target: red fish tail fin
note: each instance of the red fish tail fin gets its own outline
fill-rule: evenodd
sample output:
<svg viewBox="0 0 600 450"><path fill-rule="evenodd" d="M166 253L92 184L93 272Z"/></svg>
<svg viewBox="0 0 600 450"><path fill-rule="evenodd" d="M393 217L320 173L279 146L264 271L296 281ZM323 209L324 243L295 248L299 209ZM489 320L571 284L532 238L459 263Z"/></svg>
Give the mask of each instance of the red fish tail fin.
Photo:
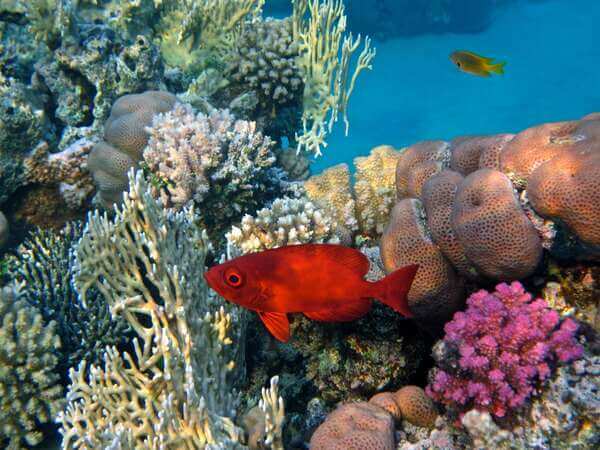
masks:
<svg viewBox="0 0 600 450"><path fill-rule="evenodd" d="M419 265L409 265L393 272L378 282L374 283L374 297L385 304L406 317L412 317L413 315L409 309L407 295L418 269Z"/></svg>

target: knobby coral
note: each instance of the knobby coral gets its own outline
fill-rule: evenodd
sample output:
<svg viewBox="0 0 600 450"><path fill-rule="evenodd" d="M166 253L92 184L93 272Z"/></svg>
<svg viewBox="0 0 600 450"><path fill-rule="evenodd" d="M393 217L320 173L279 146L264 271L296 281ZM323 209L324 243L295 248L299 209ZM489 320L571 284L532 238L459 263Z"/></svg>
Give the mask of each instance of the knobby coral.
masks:
<svg viewBox="0 0 600 450"><path fill-rule="evenodd" d="M456 313L452 321L445 325L446 337L433 349L437 365L426 393L434 399L443 403L455 412L463 412L473 407L490 413L497 418L502 418L523 406L532 395L539 384L548 381L557 363L566 363L578 358L583 354L583 349L576 340L577 324L570 318L561 321L558 313L550 309L544 300L532 298L518 281L511 284L499 284L493 294L481 289L467 300L467 311Z"/></svg>
<svg viewBox="0 0 600 450"><path fill-rule="evenodd" d="M370 39L366 37L364 47L357 60L354 72L350 76L350 67L353 54L360 46L361 38L354 39L352 35L345 35L347 18L342 0L293 0L293 37L299 46L299 54L297 61L304 83L302 124L303 128L302 133L296 135L299 150L311 151L317 156L321 155L321 147L326 146L325 137L332 129L341 112L348 133L349 124L347 116L347 106L358 76L363 69L370 69L376 51L370 47Z"/></svg>
<svg viewBox="0 0 600 450"><path fill-rule="evenodd" d="M52 421L64 405L62 387L59 382L59 376L55 371L58 359L54 352L61 346L60 339L56 333L56 324L52 322L45 324L39 311L22 299L16 286L0 288L0 444L6 445L8 449L21 449L23 444L36 445L41 441L43 436L38 427Z"/></svg>
<svg viewBox="0 0 600 450"><path fill-rule="evenodd" d="M289 245L308 243L339 243L339 238L335 235L336 225L326 212L317 207L311 202L303 197L297 199L286 197L275 200L269 208L264 208L258 211L255 217L248 215L243 216L240 226L234 226L226 236L229 244L235 246L244 254Z"/></svg>
<svg viewBox="0 0 600 450"><path fill-rule="evenodd" d="M71 382L67 396L68 406L59 417L64 449L78 448L89 449L124 443L136 448L170 449L215 447L236 449L240 441L239 429L231 421L235 414L236 394L232 387L230 374L234 366L236 342L240 342L240 336L231 337L235 318L219 307L220 301L212 297L203 279L204 260L208 246L205 235L197 224L197 217L190 208L177 213L165 209L153 198L141 173L130 171L130 192L113 220L97 213L91 214L77 250L77 267L76 284L84 302L89 301L92 287L98 289L108 302L112 314L124 316L138 336L133 342L133 352L120 354L113 348L107 348L102 366L88 366L85 361L70 372Z"/></svg>

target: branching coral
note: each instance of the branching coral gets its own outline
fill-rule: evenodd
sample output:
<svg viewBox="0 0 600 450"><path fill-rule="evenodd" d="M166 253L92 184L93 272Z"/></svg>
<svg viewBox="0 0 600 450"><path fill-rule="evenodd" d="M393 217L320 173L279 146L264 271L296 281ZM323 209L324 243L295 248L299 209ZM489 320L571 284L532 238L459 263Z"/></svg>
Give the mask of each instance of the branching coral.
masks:
<svg viewBox="0 0 600 450"><path fill-rule="evenodd" d="M426 391L429 395L458 412L463 412L473 407L490 413L497 418L501 418L522 407L533 394L537 386L549 379L556 363L567 363L582 356L583 350L575 338L578 326L571 318L561 321L557 312L548 308L545 300L532 298L517 281L509 285L500 283L492 294L482 290L472 295L467 301L468 307L466 311L456 313L453 320L445 325L446 336L433 351L438 366Z"/></svg>
<svg viewBox="0 0 600 450"><path fill-rule="evenodd" d="M214 110L208 114L195 113L189 105L177 104L171 112L157 116L149 129L150 139L144 153L144 164L161 186L158 190L166 205L178 208L191 203L201 206L204 212L203 221L209 226L221 229L221 225L229 225L245 212L252 213L266 200L278 193L282 174L274 167L275 157L271 150L272 144L271 140L258 131L254 122L237 120L226 110Z"/></svg>
<svg viewBox="0 0 600 450"><path fill-rule="evenodd" d="M346 27L346 19L343 2L339 0L294 0L293 21L294 40L299 44L299 55L297 61L304 82L302 128L302 133L296 136L299 150L311 151L318 156L322 153L321 148L326 146L325 139L341 113L344 121L347 135L349 126L347 115L348 102L354 88L356 80L361 71L371 68L372 61L375 56L375 50L370 47L370 39L366 37L364 47L358 58L353 74L350 76L350 63L353 55L360 45L361 38L354 39L352 35L345 35Z"/></svg>
<svg viewBox="0 0 600 450"><path fill-rule="evenodd" d="M282 246L306 243L339 243L339 238L335 235L336 225L326 212L318 208L311 202L305 198L296 199L286 197L275 200L269 208L264 208L258 211L255 218L249 215L244 216L239 227L234 226L227 236L228 243L236 247L244 254Z"/></svg>
<svg viewBox="0 0 600 450"><path fill-rule="evenodd" d="M237 448L240 438L238 429L231 420L235 413L236 395L231 383L235 346L230 336L234 318L218 307L219 302L210 295L202 275L208 245L205 236L196 224L197 216L189 209L176 213L164 209L151 195L141 173L136 176L130 171L130 191L113 221L97 213L91 215L77 250L77 270L76 283L84 302L89 301L91 289L95 287L105 296L113 314L123 316L139 336L133 342L134 352L119 354L114 348L107 349L102 367L92 365L86 378L86 362L70 374L72 382L68 394L68 407L58 419L62 426L63 448L97 449L117 439L131 443L137 448L192 449L213 445L218 448Z"/></svg>
<svg viewBox="0 0 600 450"><path fill-rule="evenodd" d="M128 326L122 318L118 317L112 319L105 299L96 291L90 289L86 308L84 308L73 285L72 278L75 274L73 248L82 235L82 226L77 223L71 223L58 233L50 231L38 230L20 247L17 256L9 258L9 275L24 282L22 297L29 304L38 308L46 324L53 322L62 343L59 364L61 375L66 379L68 368L77 366L83 358L93 364L98 363L106 346L122 345L127 337Z"/></svg>
<svg viewBox="0 0 600 450"><path fill-rule="evenodd" d="M55 331L56 325L53 321L45 325L40 312L21 298L18 289L15 286L0 288L0 444L9 449L21 449L23 444L36 445L42 440L42 433L37 427L52 421L63 406L62 387L59 383L59 376L55 371L58 359L53 352L61 346L60 339Z"/></svg>

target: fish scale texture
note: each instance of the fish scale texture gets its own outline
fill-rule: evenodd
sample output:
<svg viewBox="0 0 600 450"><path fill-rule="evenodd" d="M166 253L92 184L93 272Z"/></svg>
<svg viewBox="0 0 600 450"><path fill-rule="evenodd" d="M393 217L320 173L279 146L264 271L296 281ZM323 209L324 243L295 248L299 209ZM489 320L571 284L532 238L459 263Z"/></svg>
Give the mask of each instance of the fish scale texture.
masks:
<svg viewBox="0 0 600 450"><path fill-rule="evenodd" d="M310 445L310 450L394 450L394 426L392 416L377 406L364 402L343 404L327 417L326 421L318 427L311 438Z"/></svg>
<svg viewBox="0 0 600 450"><path fill-rule="evenodd" d="M419 269L408 294L408 300L411 311L417 318L423 321L443 321L450 317L460 304L462 295L462 288L452 267L433 241L427 229L422 203L416 199L403 199L392 210L389 223L383 234L380 244L381 256L385 268L388 273L410 264L419 264Z"/></svg>
<svg viewBox="0 0 600 450"><path fill-rule="evenodd" d="M542 253L541 241L534 227L521 208L509 178L500 172L489 169L481 169L471 174L462 181L458 188L451 217L452 226L460 243L464 247L466 256L483 275L495 279L520 279L532 274L541 259Z"/></svg>

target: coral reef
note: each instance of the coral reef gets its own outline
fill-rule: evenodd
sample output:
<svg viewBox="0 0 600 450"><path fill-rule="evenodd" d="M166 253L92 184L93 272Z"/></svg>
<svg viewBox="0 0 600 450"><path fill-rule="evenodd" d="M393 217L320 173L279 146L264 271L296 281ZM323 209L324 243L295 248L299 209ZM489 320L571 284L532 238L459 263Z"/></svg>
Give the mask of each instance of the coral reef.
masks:
<svg viewBox="0 0 600 450"><path fill-rule="evenodd" d="M293 198L285 197L277 199L267 208L263 208L256 213L256 217L245 215L239 226L233 226L231 230L226 236L229 245L235 246L243 254L289 245L308 243L339 243L339 238L335 235L336 226L332 219L323 211L318 208L311 202L305 198Z"/></svg>
<svg viewBox="0 0 600 450"><path fill-rule="evenodd" d="M240 38L240 45L235 48L229 58L227 70L228 76L233 82L243 86L244 90L252 89L256 92L261 108L274 112L279 107L300 102L303 85L302 76L296 63L299 51L297 44L293 38L292 22L290 18L282 20L267 19L247 28Z"/></svg>
<svg viewBox="0 0 600 450"><path fill-rule="evenodd" d="M113 348L107 348L102 366L90 366L84 361L70 373L71 383L67 396L68 406L58 419L63 437L62 448L90 448L127 443L131 447L158 448L195 448L213 445L233 449L240 443L240 431L234 424L236 397L231 378L239 336L231 333L238 317L226 313L218 300L211 295L202 277L207 246L205 234L197 227L197 216L189 209L174 213L165 209L152 197L140 171L136 176L130 170L130 189L112 221L96 212L91 215L77 248L77 273L75 281L83 302L87 303L92 288L96 289L106 298L112 314L124 316L139 337L133 340L133 351L120 354Z"/></svg>
<svg viewBox="0 0 600 450"><path fill-rule="evenodd" d="M372 149L369 156L355 158L354 163L356 170L355 174L354 193L356 200L356 211L360 232L365 235L378 236L383 232L395 199L395 170L400 153L392 147L383 145Z"/></svg>
<svg viewBox="0 0 600 450"><path fill-rule="evenodd" d="M123 319L119 317L111 318L106 300L96 291L89 290L86 305L83 305L72 283L72 278L76 274L73 248L82 236L82 224L72 222L59 232L38 230L20 246L16 255L9 258L7 272L10 277L23 283L20 297L30 305L36 307L43 318L44 324L54 323L56 333L60 338L62 345L57 366L62 378L66 381L68 369L77 365L84 359L91 364L99 363L105 347L114 346L122 348L124 343L128 338L128 327Z"/></svg>
<svg viewBox="0 0 600 450"><path fill-rule="evenodd" d="M226 110L214 110L207 114L195 113L189 105L177 104L171 112L157 116L149 129L150 139L143 155L145 167L157 181L157 192L168 206L177 208L193 203L203 210L202 220L206 227L216 233L227 228L245 213L251 214L282 191L282 180L285 174L274 165L275 157L271 149L272 141L257 130L255 123L236 119Z"/></svg>
<svg viewBox="0 0 600 450"><path fill-rule="evenodd" d="M310 442L310 448L314 450L339 450L343 449L354 450L394 450L394 426L392 417L379 407L365 402L343 404L329 415L324 423L314 433Z"/></svg>
<svg viewBox="0 0 600 450"><path fill-rule="evenodd" d="M433 403L422 388L410 385L412 386L405 386L393 394L395 401L399 407L402 414L402 418L415 426L432 428L438 415L437 411Z"/></svg>
<svg viewBox="0 0 600 450"><path fill-rule="evenodd" d="M575 338L578 326L570 317L562 321L557 312L548 308L545 300L532 298L517 281L509 285L500 283L492 294L482 289L468 299L466 312L457 312L452 321L445 325L446 337L434 348L434 357L438 365L426 392L436 400L444 403L454 413L463 412L473 407L490 413L497 418L502 418L521 408L530 398L539 383L543 383L549 379L556 364L569 362L581 357L583 350Z"/></svg>
<svg viewBox="0 0 600 450"><path fill-rule="evenodd" d="M45 324L39 311L22 299L16 286L0 288L0 443L10 449L19 449L26 444L32 446L40 443L43 437L42 433L38 428L45 424L52 422L64 404L63 389L59 382L59 375L54 371L59 360L54 353L61 345L60 339L55 331L56 324L52 322Z"/></svg>
<svg viewBox="0 0 600 450"><path fill-rule="evenodd" d="M298 46L299 57L295 60L304 81L302 123L303 131L296 135L298 149L312 152L317 156L321 155L321 148L326 146L325 137L332 129L341 112L348 133L349 124L346 112L349 99L354 88L356 80L361 71L370 68L376 51L370 48L370 38L365 38L364 46L356 61L354 72L350 75L351 62L353 54L360 46L361 38L354 39L352 34L346 35L346 19L343 2L339 0L296 0L293 5L293 37Z"/></svg>
<svg viewBox="0 0 600 450"><path fill-rule="evenodd" d="M100 204L108 207L114 203L118 203L127 184L127 171L132 167L136 166L143 156L143 151L148 141L149 135L145 128L152 124L154 115L172 109L176 100L174 96L166 92L158 91L147 91L141 94L131 94L121 97L114 103L110 115L105 123L104 140L96 143L88 158L88 169L92 174L98 190L98 197Z"/></svg>
<svg viewBox="0 0 600 450"><path fill-rule="evenodd" d="M275 152L278 166L285 170L290 180L295 181L303 181L309 178L310 174L310 162L304 153L299 153L294 149L289 148L287 149L275 149Z"/></svg>

